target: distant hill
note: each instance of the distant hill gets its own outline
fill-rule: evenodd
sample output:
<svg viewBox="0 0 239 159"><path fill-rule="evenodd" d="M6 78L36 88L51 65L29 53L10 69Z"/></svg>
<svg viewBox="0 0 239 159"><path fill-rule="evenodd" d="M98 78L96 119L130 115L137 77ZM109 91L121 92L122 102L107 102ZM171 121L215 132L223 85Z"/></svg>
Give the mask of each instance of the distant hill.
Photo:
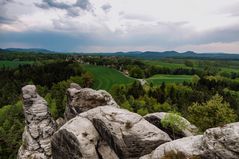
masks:
<svg viewBox="0 0 239 159"><path fill-rule="evenodd" d="M54 53L54 51L46 50L48 49L34 48L30 48L26 49L20 48L9 48L5 49L0 49L3 50L13 52L26 52L31 53L29 52L36 53Z"/></svg>
<svg viewBox="0 0 239 159"><path fill-rule="evenodd" d="M149 51L142 52L140 51L129 51L131 52L126 52L100 53L84 53L70 52L66 53L65 51L65 54L80 54L85 55L104 56L112 56L129 57L143 59L153 59L172 58L181 58L200 59L210 59L235 60L239 60L239 54L219 53L196 53L192 51L189 51L181 53L174 51L163 51L165 52ZM37 53L60 53L64 54L64 52L56 52L45 49L37 48L21 49L23 48L13 48L1 49L0 47L0 52L18 52Z"/></svg>
<svg viewBox="0 0 239 159"><path fill-rule="evenodd" d="M138 52L121 52L106 54L108 53L101 53L101 55L112 56L117 56L130 57L146 59L152 59L171 58L185 58L206 59L215 59L234 60L239 60L239 54L218 53L197 53L190 51L185 52L181 53L174 51L157 52L149 51L144 52L140 52L136 51Z"/></svg>

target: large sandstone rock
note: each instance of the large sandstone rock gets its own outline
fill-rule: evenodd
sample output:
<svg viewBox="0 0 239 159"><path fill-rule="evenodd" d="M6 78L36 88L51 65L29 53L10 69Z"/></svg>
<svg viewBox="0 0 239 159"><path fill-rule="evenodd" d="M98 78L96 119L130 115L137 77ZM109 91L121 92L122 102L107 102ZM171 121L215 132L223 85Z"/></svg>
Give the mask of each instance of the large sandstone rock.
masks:
<svg viewBox="0 0 239 159"><path fill-rule="evenodd" d="M38 159L46 159L51 158L51 137L55 131L56 127L54 120L52 119L48 110L47 103L43 98L38 95L36 91L36 87L33 85L28 85L22 88L23 97L24 109L24 112L26 124L22 138L23 142L23 143L19 150L18 154L18 158L21 159L27 159L31 158Z"/></svg>
<svg viewBox="0 0 239 159"><path fill-rule="evenodd" d="M174 158L187 159L194 157L199 157L204 153L201 149L202 139L202 135L197 135L199 136L195 136L187 137L163 144L159 146L156 150L151 153L153 154L146 155L140 158L141 159L169 159Z"/></svg>
<svg viewBox="0 0 239 159"><path fill-rule="evenodd" d="M102 106L86 111L88 112L81 113L79 116L87 118L93 122L93 124L101 136L117 154L119 158L125 158L123 159L132 158L138 158L143 155L147 154L163 143L171 141L170 137L165 133L153 125L151 124L138 114L130 112L126 110L117 108L110 106Z"/></svg>
<svg viewBox="0 0 239 159"><path fill-rule="evenodd" d="M115 107L119 107L112 97L109 93L103 90L100 90L96 91L92 89L88 88L80 88L80 86L76 84L73 83L69 89L67 91L67 105L65 113L65 118L68 120L72 119L74 117L78 114L89 110L96 107L100 106L109 105Z"/></svg>
<svg viewBox="0 0 239 159"><path fill-rule="evenodd" d="M175 157L189 159L239 159L239 123L233 123L223 126L225 127L221 127L213 128L209 129L202 135L187 137L169 142L161 145L155 150L151 154L143 156L139 159L156 159L171 158Z"/></svg>
<svg viewBox="0 0 239 159"><path fill-rule="evenodd" d="M100 158L105 159L119 159L119 158L114 151L115 150L112 150L106 141L102 140L101 139L98 143L97 147L98 153L100 157Z"/></svg>
<svg viewBox="0 0 239 159"><path fill-rule="evenodd" d="M91 122L88 119L84 118L78 116L70 120L64 125L53 135L52 142L53 159L99 159L96 148L99 138L100 138L98 133Z"/></svg>
<svg viewBox="0 0 239 159"><path fill-rule="evenodd" d="M175 132L173 132L173 129L169 127L166 128L162 126L161 121L166 117L172 113L160 112L155 112L157 113L153 113L145 115L144 118L152 124L154 125L168 134L173 139L179 139L179 138L191 136L196 135L197 131L197 128L193 125L187 120L184 118L178 115L174 114L174 115L178 116L178 120L179 118L185 125L184 129L180 128L181 127L176 124L178 123L175 123L175 127L179 130Z"/></svg>
<svg viewBox="0 0 239 159"><path fill-rule="evenodd" d="M222 127L211 128L211 129L206 130L203 136L203 145L202 145L206 154L211 154L206 157L211 158L213 157L211 156L216 156L221 159L238 159L239 157L239 122L235 123L234 123L226 125Z"/></svg>

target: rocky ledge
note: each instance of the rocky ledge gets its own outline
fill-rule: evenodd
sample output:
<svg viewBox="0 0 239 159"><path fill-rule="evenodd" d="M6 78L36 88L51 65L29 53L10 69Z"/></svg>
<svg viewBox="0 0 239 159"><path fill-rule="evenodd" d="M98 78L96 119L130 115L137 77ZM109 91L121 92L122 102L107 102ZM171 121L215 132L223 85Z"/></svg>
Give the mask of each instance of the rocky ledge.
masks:
<svg viewBox="0 0 239 159"><path fill-rule="evenodd" d="M50 158L57 159L146 159L168 159L172 158L189 159L235 159L239 158L239 123L234 123L219 127L206 130L203 135L196 135L196 127L191 124L185 119L180 117L186 123L186 127L176 134L176 140L172 140L172 128L168 127L166 129L160 125L160 120L164 119L167 113L161 112L150 114L143 117L135 113L133 113L119 107L109 93L105 91L97 91L87 88L82 88L76 84L71 84L71 86L67 91L67 105L65 113L65 119L60 122L62 126L56 130L56 126L55 121L51 118L48 110L46 101L37 94L35 86L29 85L22 88L24 107L24 112L26 120L26 126L23 135L23 144L19 150L18 157L20 159L32 158L37 159L46 159Z"/></svg>

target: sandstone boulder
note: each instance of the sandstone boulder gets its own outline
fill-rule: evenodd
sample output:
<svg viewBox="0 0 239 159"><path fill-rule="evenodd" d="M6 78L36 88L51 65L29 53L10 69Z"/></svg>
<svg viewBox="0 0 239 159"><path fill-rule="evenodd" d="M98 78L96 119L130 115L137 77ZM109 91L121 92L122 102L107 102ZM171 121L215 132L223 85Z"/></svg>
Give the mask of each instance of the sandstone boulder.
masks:
<svg viewBox="0 0 239 159"><path fill-rule="evenodd" d="M98 159L99 157L97 153L96 147L99 139L100 138L98 133L91 122L87 119L78 116L70 120L64 125L55 133L54 134L52 138L52 145L53 159Z"/></svg>
<svg viewBox="0 0 239 159"><path fill-rule="evenodd" d="M151 124L138 114L130 112L128 110L116 108L111 106L102 106L86 111L88 112L81 113L79 116L87 118L93 122L93 124L101 136L116 153L119 158L125 158L123 159L132 158L138 158L143 155L147 154L163 143L171 141L170 137L165 133L153 125Z"/></svg>
<svg viewBox="0 0 239 159"><path fill-rule="evenodd" d="M153 113L145 115L144 118L149 122L165 132L173 139L179 139L179 138L191 136L196 135L197 131L197 128L189 122L189 121L182 117L178 115L174 114L174 115L178 116L178 119L185 124L185 125L184 129L180 128L180 125L179 127L175 121L175 127L176 127L178 131L174 132L173 133L173 129L169 127L166 127L166 128L162 126L161 121L166 117L172 113L160 112L155 112L157 113Z"/></svg>
<svg viewBox="0 0 239 159"><path fill-rule="evenodd" d="M187 137L175 140L161 145L155 150L150 154L144 156L139 159L162 159L166 158L199 159L239 159L239 123L232 123L222 127L218 127L209 129L202 135Z"/></svg>
<svg viewBox="0 0 239 159"><path fill-rule="evenodd" d="M195 157L195 159L199 158L199 157L205 152L201 150L202 139L202 135L198 135L198 136L185 137L185 138L175 140L161 145L154 151L150 154L142 157L139 159L170 159L172 158L188 159Z"/></svg>
<svg viewBox="0 0 239 159"><path fill-rule="evenodd" d="M202 145L206 153L204 154L211 154L207 156L209 158L213 156L216 156L221 159L238 159L239 157L239 122L236 123L228 124L222 127L211 128L211 129L206 130L203 136L203 143Z"/></svg>
<svg viewBox="0 0 239 159"><path fill-rule="evenodd" d="M28 85L22 88L23 97L24 109L24 112L26 124L22 138L23 139L23 143L19 150L18 154L18 158L21 159L27 159L31 158L38 159L46 159L51 158L51 137L56 129L56 125L53 119L52 119L48 110L47 103L43 98L38 95L36 91L36 87L33 85Z"/></svg>
<svg viewBox="0 0 239 159"><path fill-rule="evenodd" d="M115 107L119 107L112 97L109 93L103 90L98 90L98 91L88 88L80 88L80 86L76 84L71 84L71 86L67 91L67 105L65 113L65 117L67 120L71 119L77 115L78 114L89 110L96 107L100 106L109 105Z"/></svg>

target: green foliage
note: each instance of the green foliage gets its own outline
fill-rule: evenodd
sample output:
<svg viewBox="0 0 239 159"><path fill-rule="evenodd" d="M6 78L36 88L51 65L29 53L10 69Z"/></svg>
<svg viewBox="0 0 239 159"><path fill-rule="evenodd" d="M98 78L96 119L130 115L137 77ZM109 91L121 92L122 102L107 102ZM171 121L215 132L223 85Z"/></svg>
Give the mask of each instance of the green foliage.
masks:
<svg viewBox="0 0 239 159"><path fill-rule="evenodd" d="M145 92L143 87L139 81L134 81L132 85L130 85L128 90L128 94L133 96L134 98L138 98L144 96Z"/></svg>
<svg viewBox="0 0 239 159"><path fill-rule="evenodd" d="M175 140L175 134L176 132L180 132L182 130L186 129L187 125L188 126L185 120L183 120L183 118L179 115L177 114L179 113L168 113L170 114L166 114L161 121L160 121L162 125L164 128L168 128L168 127L172 129L174 138Z"/></svg>
<svg viewBox="0 0 239 159"><path fill-rule="evenodd" d="M188 67L193 67L194 65L193 61L189 60L185 60L184 64Z"/></svg>
<svg viewBox="0 0 239 159"><path fill-rule="evenodd" d="M159 85L161 85L163 82L168 83L183 83L184 81L189 82L193 81L192 80L193 75L192 77L192 75L169 75L157 74L151 77L146 79L148 83L153 83L154 86Z"/></svg>
<svg viewBox="0 0 239 159"><path fill-rule="evenodd" d="M200 103L195 103L191 106L190 106L188 110L189 112L189 120L203 131L204 131L209 128L223 125L231 122L235 122L237 118L237 116L234 111L230 108L230 104L226 102L223 102L223 97L217 94L210 99L210 100L205 103L199 104Z"/></svg>
<svg viewBox="0 0 239 159"><path fill-rule="evenodd" d="M2 159L5 159L16 158L16 155L19 148L22 142L21 143L21 139L24 127L24 117L22 107L22 103L20 102L15 103L17 104L12 105L8 105L1 108L0 109L0 155Z"/></svg>
<svg viewBox="0 0 239 159"><path fill-rule="evenodd" d="M2 67L15 68L19 66L20 65L28 64L32 64L35 62L31 61L23 61L15 60L11 61L7 60L2 61L4 60L0 60L0 69Z"/></svg>
<svg viewBox="0 0 239 159"><path fill-rule="evenodd" d="M192 78L192 82L193 84L197 84L200 79L201 78L197 75L194 75Z"/></svg>
<svg viewBox="0 0 239 159"><path fill-rule="evenodd" d="M83 82L81 83L83 83L83 87L89 88L93 86L94 80L93 79L93 75L89 72L84 72L86 73L82 74L82 78Z"/></svg>
<svg viewBox="0 0 239 159"><path fill-rule="evenodd" d="M56 103L56 100L52 98L51 94L49 93L43 98L47 101L49 110L53 118L56 119L59 117Z"/></svg>
<svg viewBox="0 0 239 159"><path fill-rule="evenodd" d="M129 75L132 77L142 79L140 78L144 78L144 74L143 70L139 67L137 66L133 66L129 71Z"/></svg>

